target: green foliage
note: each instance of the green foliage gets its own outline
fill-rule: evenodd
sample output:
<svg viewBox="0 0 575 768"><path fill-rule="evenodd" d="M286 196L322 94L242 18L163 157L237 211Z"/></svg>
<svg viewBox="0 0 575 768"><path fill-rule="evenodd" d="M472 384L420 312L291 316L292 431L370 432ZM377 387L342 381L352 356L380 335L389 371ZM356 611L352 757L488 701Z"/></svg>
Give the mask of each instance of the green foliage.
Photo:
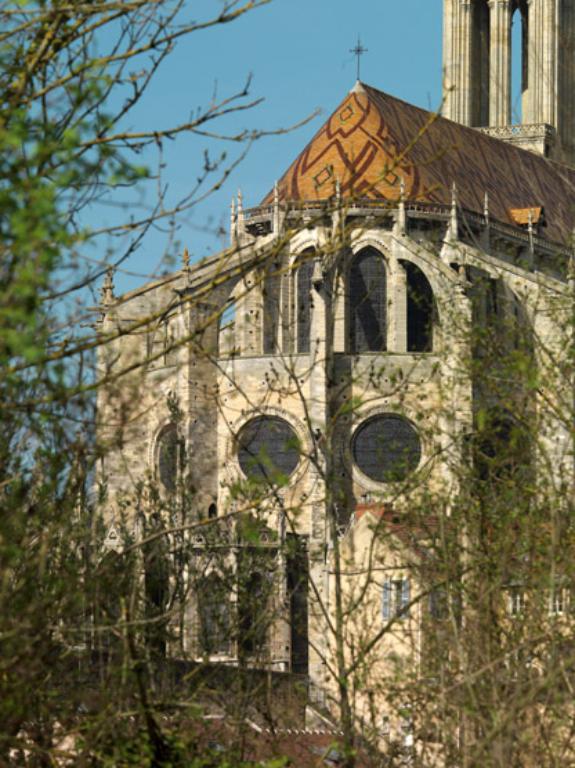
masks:
<svg viewBox="0 0 575 768"><path fill-rule="evenodd" d="M87 244L100 242L86 224L86 210L120 190L134 188L153 180L141 157L143 146L159 147L168 130L135 135L125 131L127 116L143 95L159 64L172 50L174 40L194 31L197 25L178 16L183 4L178 0L70 4L59 0L17 0L0 5L0 764L8 764L16 754L22 765L52 765L59 730L79 728L88 752L86 765L159 765L148 722L144 734L111 743L98 759L100 721L144 698L149 685L138 671L146 665L146 644L166 597L161 591L167 575L156 567L158 555L151 544L144 554L152 565L146 591L132 573L134 559L128 553L119 564L101 560L102 529L94 515L95 494L90 491L96 461L104 454L94 437L94 349L98 342L76 307L75 284L83 288L102 275L83 262ZM94 678L96 668L119 695L100 699L95 713L78 724L77 712L103 690ZM233 20L255 4L219 9L204 27ZM146 631L132 618L147 599L149 624ZM213 759L196 757L185 765L213 765ZM140 228L139 235L155 220L153 212ZM193 129L193 123L182 123L174 133ZM168 215L164 205L157 205L158 215ZM141 73L134 78L129 71L137 65ZM169 404L177 422L178 405ZM136 695L134 679L142 685ZM137 231L131 220L125 228Z"/></svg>

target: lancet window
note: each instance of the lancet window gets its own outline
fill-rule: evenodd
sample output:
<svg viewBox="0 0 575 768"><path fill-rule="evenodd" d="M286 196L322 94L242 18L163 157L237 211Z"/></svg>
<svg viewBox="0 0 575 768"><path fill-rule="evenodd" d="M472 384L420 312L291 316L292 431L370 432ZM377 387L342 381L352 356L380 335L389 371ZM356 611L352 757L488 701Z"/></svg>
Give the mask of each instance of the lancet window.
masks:
<svg viewBox="0 0 575 768"><path fill-rule="evenodd" d="M280 308L281 270L280 266L276 264L271 264L263 282L263 354L274 354L278 352L278 340Z"/></svg>
<svg viewBox="0 0 575 768"><path fill-rule="evenodd" d="M366 247L353 260L349 274L349 346L352 353L385 351L386 347L386 270L383 257L378 251L371 247Z"/></svg>
<svg viewBox="0 0 575 768"><path fill-rule="evenodd" d="M407 352L430 352L433 348L434 301L432 289L424 273L414 264L410 262L402 262L406 273L407 307Z"/></svg>
<svg viewBox="0 0 575 768"><path fill-rule="evenodd" d="M296 274L296 311L297 333L297 351L300 353L308 353L310 349L311 315L311 294L312 278L314 266L313 255L313 251L307 251L301 256L300 261Z"/></svg>

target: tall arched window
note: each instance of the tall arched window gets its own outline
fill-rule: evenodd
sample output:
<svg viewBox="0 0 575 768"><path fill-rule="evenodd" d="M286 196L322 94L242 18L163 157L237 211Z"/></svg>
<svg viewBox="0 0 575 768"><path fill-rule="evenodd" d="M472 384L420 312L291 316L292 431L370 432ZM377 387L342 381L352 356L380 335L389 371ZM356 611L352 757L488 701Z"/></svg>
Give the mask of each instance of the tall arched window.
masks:
<svg viewBox="0 0 575 768"><path fill-rule="evenodd" d="M278 335L280 324L280 307L281 269L280 265L274 263L268 265L263 281L263 354L276 354L278 351Z"/></svg>
<svg viewBox="0 0 575 768"><path fill-rule="evenodd" d="M410 262L402 262L406 273L406 281L407 301L406 305L407 315L407 352L430 352L433 348L434 301L432 289L424 273L414 264Z"/></svg>
<svg viewBox="0 0 575 768"><path fill-rule="evenodd" d="M265 652L267 648L268 631L271 621L270 601L272 582L269 573L254 572L241 574L239 588L238 611L238 636L241 654L251 656Z"/></svg>
<svg viewBox="0 0 575 768"><path fill-rule="evenodd" d="M159 435L157 446L157 471L159 480L164 489L170 493L174 492L176 488L181 453L176 423L173 423L166 426Z"/></svg>
<svg viewBox="0 0 575 768"><path fill-rule="evenodd" d="M297 328L297 351L300 353L308 353L310 349L311 315L311 297L312 277L314 268L313 251L306 251L300 258L296 274L296 306Z"/></svg>
<svg viewBox="0 0 575 768"><path fill-rule="evenodd" d="M350 351L354 353L384 351L386 347L386 270L382 255L371 246L362 250L354 259L351 265L349 276L349 317Z"/></svg>
<svg viewBox="0 0 575 768"><path fill-rule="evenodd" d="M201 651L208 654L230 654L231 625L229 593L222 578L217 573L211 573L202 578L197 587L197 596L199 627L198 638Z"/></svg>

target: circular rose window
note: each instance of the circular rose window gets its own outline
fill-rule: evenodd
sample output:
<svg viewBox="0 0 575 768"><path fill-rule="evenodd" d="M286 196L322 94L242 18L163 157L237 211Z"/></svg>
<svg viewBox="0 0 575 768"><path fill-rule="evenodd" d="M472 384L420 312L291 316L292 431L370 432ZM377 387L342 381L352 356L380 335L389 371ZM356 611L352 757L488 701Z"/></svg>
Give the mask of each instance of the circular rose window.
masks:
<svg viewBox="0 0 575 768"><path fill-rule="evenodd" d="M395 414L382 414L366 421L358 428L353 439L352 451L354 460L359 469L371 480L384 483L402 481L418 467L421 457L421 444L417 431L408 420Z"/></svg>
<svg viewBox="0 0 575 768"><path fill-rule="evenodd" d="M276 482L282 477L289 477L295 470L299 462L300 455L299 442L295 432L288 422L281 418L273 416L261 416L253 419L243 426L238 435L238 458L241 469L248 478L259 481Z"/></svg>

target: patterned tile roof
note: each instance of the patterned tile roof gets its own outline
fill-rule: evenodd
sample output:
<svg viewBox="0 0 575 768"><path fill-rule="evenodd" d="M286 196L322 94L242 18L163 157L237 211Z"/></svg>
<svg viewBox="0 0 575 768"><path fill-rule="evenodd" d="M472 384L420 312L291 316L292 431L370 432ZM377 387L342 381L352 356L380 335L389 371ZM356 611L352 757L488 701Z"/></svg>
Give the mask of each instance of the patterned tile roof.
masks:
<svg viewBox="0 0 575 768"><path fill-rule="evenodd" d="M401 179L405 186L405 200L450 204L452 184L456 182L459 205L479 213L483 213L485 193L489 195L490 214L496 219L511 224L515 223L510 213L512 209L544 208L546 216L545 238L564 243L570 242L575 224L575 170L446 119L390 96L358 82L279 181L280 200L325 200L334 196L338 180L342 197L397 201L401 193ZM261 204L270 204L274 198L271 191Z"/></svg>

